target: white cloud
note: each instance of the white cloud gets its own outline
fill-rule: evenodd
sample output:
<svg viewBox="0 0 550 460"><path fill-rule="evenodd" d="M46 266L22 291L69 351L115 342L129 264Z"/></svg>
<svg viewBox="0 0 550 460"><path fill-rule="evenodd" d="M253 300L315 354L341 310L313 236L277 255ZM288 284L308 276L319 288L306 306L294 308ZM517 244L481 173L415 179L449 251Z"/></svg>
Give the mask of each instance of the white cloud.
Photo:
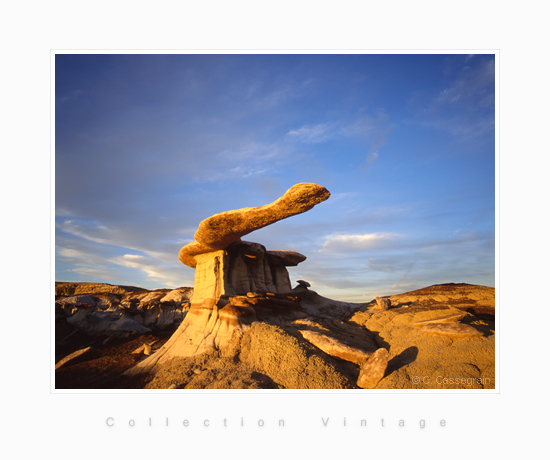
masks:
<svg viewBox="0 0 550 460"><path fill-rule="evenodd" d="M113 276L113 272L111 270L103 268L97 268L89 267L79 266L69 271L71 272L77 273L83 275L90 278L98 278L109 279Z"/></svg>
<svg viewBox="0 0 550 460"><path fill-rule="evenodd" d="M115 264L129 268L140 270L146 274L148 278L160 282L169 287L177 287L181 285L181 275L175 272L173 267L162 266L157 260L137 254L125 254L125 255L114 258L109 261Z"/></svg>
<svg viewBox="0 0 550 460"><path fill-rule="evenodd" d="M236 176L244 178L250 177L256 175L260 175L264 174L269 171L267 170L269 169L257 169L240 166L235 167L229 170L229 171L233 176L234 177Z"/></svg>
<svg viewBox="0 0 550 460"><path fill-rule="evenodd" d="M102 246L102 253L108 250L108 246L117 246L126 251L139 251L149 256L163 261L167 263L172 263L175 259L178 249L193 240L178 238L173 241L171 240L165 244L157 244L156 248L147 247L147 242L139 241L137 239L145 239L139 235L140 229L134 228L124 231L118 228L109 227L92 221L76 220L67 220L57 225L57 229L65 233L81 238L87 242L97 243ZM57 255L61 257L88 260L93 254L97 254L99 248L89 249L85 253L72 248L64 248L62 244L57 243ZM197 229L189 227L182 230L182 232L189 233L193 233ZM74 241L70 244L75 244Z"/></svg>
<svg viewBox="0 0 550 460"><path fill-rule="evenodd" d="M399 235L388 233L369 233L365 234L334 234L327 237L322 247L321 251L340 252L349 252L382 247L389 242L396 239Z"/></svg>
<svg viewBox="0 0 550 460"><path fill-rule="evenodd" d="M87 225L74 220L67 220L58 226L62 231L85 239L96 243L107 244L113 244L107 236L112 232L106 227L102 225Z"/></svg>
<svg viewBox="0 0 550 460"><path fill-rule="evenodd" d="M286 135L290 137L298 140L305 143L316 143L323 142L333 134L333 125L328 123L322 123L315 125L305 125L298 129L289 131Z"/></svg>
<svg viewBox="0 0 550 460"><path fill-rule="evenodd" d="M65 258L82 258L86 255L82 252L74 249L64 248L59 248L57 252L57 256Z"/></svg>
<svg viewBox="0 0 550 460"><path fill-rule="evenodd" d="M144 256L132 254L125 254L127 255L123 255L122 258L123 260L134 261L132 260L139 261L143 261L148 259Z"/></svg>

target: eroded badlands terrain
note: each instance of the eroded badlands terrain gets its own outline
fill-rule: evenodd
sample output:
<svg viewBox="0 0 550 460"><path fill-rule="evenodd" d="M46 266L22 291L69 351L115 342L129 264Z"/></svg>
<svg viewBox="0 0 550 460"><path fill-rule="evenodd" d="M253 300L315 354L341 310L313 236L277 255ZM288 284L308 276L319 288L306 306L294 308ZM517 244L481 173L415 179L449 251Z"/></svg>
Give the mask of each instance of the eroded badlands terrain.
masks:
<svg viewBox="0 0 550 460"><path fill-rule="evenodd" d="M89 350L55 369L56 388L65 389L361 389L359 377L374 353L381 349L387 350L383 372L373 370L361 380L374 389L482 389L495 388L495 293L493 288L463 284L438 285L389 297L389 308L380 300L362 304L339 302L322 297L302 283L294 288L295 299L263 302L262 295L243 296L242 302L254 308L257 317L245 331L235 331L228 343L193 356L171 358L152 373L126 373L162 348L188 314L193 288L145 290L134 287L86 283L56 283L55 360L57 365L74 352Z"/></svg>

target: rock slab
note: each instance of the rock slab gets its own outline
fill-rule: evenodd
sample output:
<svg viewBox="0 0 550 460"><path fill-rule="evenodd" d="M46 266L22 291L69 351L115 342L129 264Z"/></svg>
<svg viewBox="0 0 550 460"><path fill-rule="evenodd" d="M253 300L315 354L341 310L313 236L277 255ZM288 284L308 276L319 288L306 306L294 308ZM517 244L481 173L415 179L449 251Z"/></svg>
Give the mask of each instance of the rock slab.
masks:
<svg viewBox="0 0 550 460"><path fill-rule="evenodd" d="M483 333L470 325L457 323L444 323L442 324L436 323L432 324L427 324L422 327L421 331L429 334L440 335L455 338L479 337L483 336Z"/></svg>
<svg viewBox="0 0 550 460"><path fill-rule="evenodd" d="M388 365L389 353L385 348L380 348L374 352L370 358L366 362L361 369L357 384L360 388L367 389L374 389L378 384L385 374L386 369Z"/></svg>
<svg viewBox="0 0 550 460"><path fill-rule="evenodd" d="M326 353L341 359L359 364L362 364L371 357L372 353L364 351L354 347L352 347L334 338L317 332L305 330L300 330L301 335L312 344Z"/></svg>
<svg viewBox="0 0 550 460"><path fill-rule="evenodd" d="M450 323L457 322L466 316L466 312L455 313L450 315L442 316L427 320L417 322L413 325L418 326L423 326L428 324L443 323Z"/></svg>

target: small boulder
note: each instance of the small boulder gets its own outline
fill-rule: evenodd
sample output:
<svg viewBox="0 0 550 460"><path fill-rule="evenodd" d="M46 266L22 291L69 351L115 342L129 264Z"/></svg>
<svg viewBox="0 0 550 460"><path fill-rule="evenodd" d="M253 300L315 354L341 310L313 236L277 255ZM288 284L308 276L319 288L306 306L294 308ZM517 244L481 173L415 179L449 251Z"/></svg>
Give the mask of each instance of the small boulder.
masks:
<svg viewBox="0 0 550 460"><path fill-rule="evenodd" d="M377 303L378 307L384 310L388 310L391 306L391 300L388 298L384 298L376 297L375 299Z"/></svg>
<svg viewBox="0 0 550 460"><path fill-rule="evenodd" d="M357 384L360 388L367 389L374 389L378 384L385 374L386 369L388 365L389 353L385 348L378 348L364 364L361 369Z"/></svg>

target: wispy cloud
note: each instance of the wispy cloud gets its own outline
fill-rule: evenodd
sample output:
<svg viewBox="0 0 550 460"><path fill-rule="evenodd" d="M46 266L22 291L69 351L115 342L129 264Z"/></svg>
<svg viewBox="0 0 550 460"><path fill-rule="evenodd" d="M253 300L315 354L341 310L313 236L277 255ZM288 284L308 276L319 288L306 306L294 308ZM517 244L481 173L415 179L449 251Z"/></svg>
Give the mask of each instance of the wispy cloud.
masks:
<svg viewBox="0 0 550 460"><path fill-rule="evenodd" d="M93 242L105 244L113 244L113 232L111 231L105 226L93 221L85 220L66 220L59 224L58 228L64 232Z"/></svg>
<svg viewBox="0 0 550 460"><path fill-rule="evenodd" d="M391 262L386 261L382 261L376 260L370 257L367 261L368 266L371 270L380 271L384 272L391 273L394 271L394 267L392 266Z"/></svg>
<svg viewBox="0 0 550 460"><path fill-rule="evenodd" d="M235 147L233 148L221 151L217 156L223 161L232 161L230 162L240 163L244 161L262 162L273 161L287 157L289 152L276 143L265 144L261 142L251 141Z"/></svg>
<svg viewBox="0 0 550 460"><path fill-rule="evenodd" d="M494 104L494 91L492 91L495 81L495 63L493 59L487 59L480 62L475 65L463 67L459 77L447 88L441 91L435 100L435 103L444 104L451 104L460 102L471 108L480 107L486 107L490 101Z"/></svg>
<svg viewBox="0 0 550 460"><path fill-rule="evenodd" d="M103 279L107 280L113 277L115 271L111 269L90 267L82 266L77 266L69 271L85 277L86 281L89 281L94 279ZM63 281L68 281L67 279Z"/></svg>
<svg viewBox="0 0 550 460"><path fill-rule="evenodd" d="M446 87L433 96L427 104L418 111L416 121L419 125L449 132L456 137L466 140L494 132L495 78L495 61L491 58L484 58L471 55L465 58L468 65L464 66L462 61L454 63L461 66L456 78Z"/></svg>
<svg viewBox="0 0 550 460"><path fill-rule="evenodd" d="M372 164L379 158L379 156L376 152L372 152L367 155L366 160L367 165L371 165Z"/></svg>
<svg viewBox="0 0 550 460"><path fill-rule="evenodd" d="M365 174L366 174L368 170L376 161L379 157L379 156L377 152L372 152L368 154L367 153L365 163L364 163L360 166L360 170Z"/></svg>
<svg viewBox="0 0 550 460"><path fill-rule="evenodd" d="M390 114L380 107L371 114L367 113L363 113L351 122L341 127L341 134L348 136L353 136L364 139L369 144L369 153L376 151L385 145L389 134L395 127L391 122Z"/></svg>
<svg viewBox="0 0 550 460"><path fill-rule="evenodd" d="M60 235L66 234L88 242L95 243L101 247L113 246L123 250L137 251L165 261L171 261L175 259L174 255L180 247L192 241L192 236L196 230L194 226L172 231L171 238L162 239L162 218L155 222L146 224L125 226L123 222L118 222L119 227L107 226L101 223L87 219L65 219L61 218L56 227ZM58 255L62 257L83 258L77 249L60 247L58 244ZM185 232L187 237L175 237L179 232ZM150 231L155 237L153 242L148 241Z"/></svg>
<svg viewBox="0 0 550 460"><path fill-rule="evenodd" d="M371 113L362 113L351 118L346 114L341 114L341 118L337 118L332 120L316 124L312 124L304 125L299 128L291 130L286 134L286 139L292 141L297 141L306 144L315 144L339 138L355 138L362 141L368 146L369 158L377 158L378 154L374 152L384 146L387 142L387 138L389 134L395 126L390 121L390 115L383 109L378 109ZM372 157L373 153L376 157Z"/></svg>
<svg viewBox="0 0 550 460"><path fill-rule="evenodd" d="M451 116L437 119L422 120L417 122L417 124L426 127L434 128L440 130L447 131L457 138L466 139L472 139L488 133L494 132L495 122L493 117L465 119L461 117Z"/></svg>
<svg viewBox="0 0 550 460"><path fill-rule="evenodd" d="M112 259L111 260L112 263L125 267L139 270L145 273L152 281L163 284L170 287L177 287L181 285L181 275L175 272L174 267L166 266L159 263L159 261L149 257L135 254L126 254Z"/></svg>
<svg viewBox="0 0 550 460"><path fill-rule="evenodd" d="M336 134L337 130L335 129L336 125L332 123L321 123L314 125L305 125L297 129L288 132L286 137L305 143L317 143L325 141Z"/></svg>
<svg viewBox="0 0 550 460"><path fill-rule="evenodd" d="M85 253L81 251L73 249L67 248L58 248L56 252L56 256L59 257L67 259L80 259L84 257L85 257Z"/></svg>
<svg viewBox="0 0 550 460"><path fill-rule="evenodd" d="M369 233L365 234L335 234L327 237L322 247L321 251L336 252L349 252L358 251L381 247L398 238L398 235L389 233Z"/></svg>
<svg viewBox="0 0 550 460"><path fill-rule="evenodd" d="M122 267L145 274L145 279L141 275L126 273L130 284L146 284L158 286L174 287L181 286L184 282L192 286L193 272L180 264L177 258L177 253L180 247L192 240L190 239L175 238L164 245L159 239L149 248L136 242L136 235L124 232L118 229L109 229L105 226L93 221L75 219L59 223L56 251L56 271L59 279L70 280L75 274L95 279L102 278L121 283L125 282L120 276L120 270L115 267ZM125 251L125 255L113 257L108 255L114 251ZM115 273L119 276L117 280Z"/></svg>

